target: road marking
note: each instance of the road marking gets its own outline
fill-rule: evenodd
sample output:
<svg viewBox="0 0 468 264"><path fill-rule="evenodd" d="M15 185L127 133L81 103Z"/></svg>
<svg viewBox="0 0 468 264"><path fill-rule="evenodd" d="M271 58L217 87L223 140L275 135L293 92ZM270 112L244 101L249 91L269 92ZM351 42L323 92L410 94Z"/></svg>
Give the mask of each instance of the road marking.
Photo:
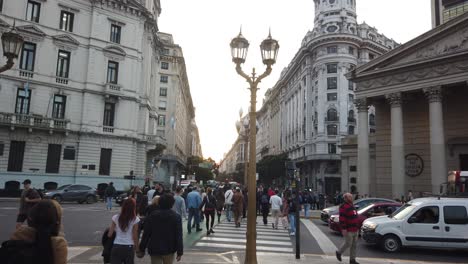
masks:
<svg viewBox="0 0 468 264"><path fill-rule="evenodd" d="M229 230L219 229L215 229L217 228L213 229L217 232L216 235L218 232L222 232L228 234L239 234L246 233L246 230L242 230L236 229L238 230L233 230L227 229ZM273 235L283 237L289 237L289 234L277 234L269 232L265 232L259 231L258 230L257 235Z"/></svg>
<svg viewBox="0 0 468 264"><path fill-rule="evenodd" d="M230 242L236 242L245 243L246 241L246 239L238 239L230 238L212 237L205 237L201 239L204 241L211 241ZM273 245L292 246L292 244L289 240L289 242L279 241L274 241L260 240L258 239L256 240L257 244Z"/></svg>
<svg viewBox="0 0 468 264"><path fill-rule="evenodd" d="M212 235L215 237L222 237L241 238L245 238L246 236L245 234L241 234L235 233L231 234L225 233L216 233ZM260 235L256 237L259 239L266 239L281 240L290 241L290 237L274 236Z"/></svg>
<svg viewBox="0 0 468 264"><path fill-rule="evenodd" d="M304 219L301 219L301 222L305 225L309 232L315 239L323 252L327 255L334 255L337 250L337 248L331 240L315 225L312 221Z"/></svg>
<svg viewBox="0 0 468 264"><path fill-rule="evenodd" d="M199 242L199 243L196 244L197 247L208 247L212 248L215 247L220 248L239 249L245 249L245 245L225 244L216 244ZM257 250L265 251L282 252L293 252L293 249L291 248L271 247L263 246L257 246Z"/></svg>
<svg viewBox="0 0 468 264"><path fill-rule="evenodd" d="M77 256L78 256L91 249L93 248L91 247L68 247L67 261L68 260L70 260Z"/></svg>

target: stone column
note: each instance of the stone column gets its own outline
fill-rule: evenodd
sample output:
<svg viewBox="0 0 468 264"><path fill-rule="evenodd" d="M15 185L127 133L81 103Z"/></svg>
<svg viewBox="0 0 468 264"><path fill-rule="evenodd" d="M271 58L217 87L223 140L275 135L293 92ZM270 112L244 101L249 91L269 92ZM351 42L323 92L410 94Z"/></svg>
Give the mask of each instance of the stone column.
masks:
<svg viewBox="0 0 468 264"><path fill-rule="evenodd" d="M391 160L392 182L392 198L399 198L405 195L405 161L404 138L403 120L402 107L402 97L401 93L394 93L392 94L386 95L386 99L391 106Z"/></svg>
<svg viewBox="0 0 468 264"><path fill-rule="evenodd" d="M439 193L441 184L447 181L446 147L443 116L442 101L442 88L440 87L432 87L423 90L429 102L430 131L431 160L431 172L432 192L436 194Z"/></svg>
<svg viewBox="0 0 468 264"><path fill-rule="evenodd" d="M355 101L356 106L358 111L358 185L358 192L362 195L369 194L370 180L370 161L369 138L368 110L367 99L365 98L363 99L359 99Z"/></svg>

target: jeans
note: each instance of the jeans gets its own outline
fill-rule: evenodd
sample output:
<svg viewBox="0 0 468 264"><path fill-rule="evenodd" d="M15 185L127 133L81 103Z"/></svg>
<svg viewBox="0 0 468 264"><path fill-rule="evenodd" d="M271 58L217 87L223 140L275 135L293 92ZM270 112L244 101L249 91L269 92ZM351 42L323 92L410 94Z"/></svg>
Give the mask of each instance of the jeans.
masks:
<svg viewBox="0 0 468 264"><path fill-rule="evenodd" d="M310 204L304 204L303 207L304 205L304 210L305 218L309 218L310 214L310 206L311 208Z"/></svg>
<svg viewBox="0 0 468 264"><path fill-rule="evenodd" d="M108 209L112 209L112 197L106 197L106 208Z"/></svg>
<svg viewBox="0 0 468 264"><path fill-rule="evenodd" d="M263 221L264 225L267 225L268 223L269 208L267 207L262 207L262 211Z"/></svg>
<svg viewBox="0 0 468 264"><path fill-rule="evenodd" d="M206 227L207 231L208 231L213 228L215 219L215 211L213 210L206 210L205 208L204 216L205 214L206 222ZM211 226L210 223L210 217L211 219Z"/></svg>
<svg viewBox="0 0 468 264"><path fill-rule="evenodd" d="M135 254L133 246L127 245L122 245L114 244L111 253L111 259L110 263L113 264L133 264L134 262L134 256Z"/></svg>
<svg viewBox="0 0 468 264"><path fill-rule="evenodd" d="M291 233L295 233L296 232L295 213L291 213L287 216L289 217L290 231Z"/></svg>
<svg viewBox="0 0 468 264"><path fill-rule="evenodd" d="M345 237L345 241L342 245L338 251L339 254L343 254L346 249L349 248L350 248L350 260L356 260L356 247L358 236L358 232L347 232Z"/></svg>
<svg viewBox="0 0 468 264"><path fill-rule="evenodd" d="M190 233L191 232L192 224L192 219L193 217L195 222L196 228L196 229L200 229L200 213L198 208L189 208L189 213L187 225L187 229Z"/></svg>
<svg viewBox="0 0 468 264"><path fill-rule="evenodd" d="M232 220L232 205L228 204L225 205L226 218L228 222L231 222Z"/></svg>
<svg viewBox="0 0 468 264"><path fill-rule="evenodd" d="M151 264L170 264L174 263L175 254L170 254L168 255L159 255L151 256Z"/></svg>

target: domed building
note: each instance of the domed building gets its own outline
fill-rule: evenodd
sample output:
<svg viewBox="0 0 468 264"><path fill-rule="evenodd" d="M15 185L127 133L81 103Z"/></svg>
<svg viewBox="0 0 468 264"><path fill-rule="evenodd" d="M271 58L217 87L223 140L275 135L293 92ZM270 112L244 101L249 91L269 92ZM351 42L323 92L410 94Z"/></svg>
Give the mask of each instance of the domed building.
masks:
<svg viewBox="0 0 468 264"><path fill-rule="evenodd" d="M272 140L257 140L263 145L256 148L262 150L261 156L288 153L289 158L295 161L303 179L303 185L323 193L332 194L336 191L349 190L357 191L357 178L343 181L341 175L341 151L339 147L342 138L357 134L358 125L356 121L357 110L354 104L354 84L348 81L344 75L357 66L368 62L398 46L396 42L380 33L374 28L364 23L357 23L356 0L315 0L315 17L313 30L308 32L304 38L301 47L291 62L282 72L280 78L274 87L268 91L262 109L259 124L267 123L270 136L281 130L281 135L277 141L274 137L267 137ZM374 109L369 109L370 133L374 132ZM276 184L284 186L286 179L278 179Z"/></svg>

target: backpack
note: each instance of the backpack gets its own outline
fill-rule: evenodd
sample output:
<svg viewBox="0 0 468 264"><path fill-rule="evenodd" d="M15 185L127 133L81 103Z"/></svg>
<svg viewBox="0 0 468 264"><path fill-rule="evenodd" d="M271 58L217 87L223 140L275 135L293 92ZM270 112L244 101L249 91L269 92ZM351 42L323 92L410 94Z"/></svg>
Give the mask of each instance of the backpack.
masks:
<svg viewBox="0 0 468 264"><path fill-rule="evenodd" d="M264 204L269 204L269 200L267 195L262 195L261 199L261 203Z"/></svg>
<svg viewBox="0 0 468 264"><path fill-rule="evenodd" d="M31 264L35 263L35 247L34 243L21 240L9 240L2 243L0 250L0 258L4 264Z"/></svg>
<svg viewBox="0 0 468 264"><path fill-rule="evenodd" d="M208 195L204 198L206 199L205 210L209 209L208 210L208 211L213 210L216 208L216 200L214 196L212 195Z"/></svg>

